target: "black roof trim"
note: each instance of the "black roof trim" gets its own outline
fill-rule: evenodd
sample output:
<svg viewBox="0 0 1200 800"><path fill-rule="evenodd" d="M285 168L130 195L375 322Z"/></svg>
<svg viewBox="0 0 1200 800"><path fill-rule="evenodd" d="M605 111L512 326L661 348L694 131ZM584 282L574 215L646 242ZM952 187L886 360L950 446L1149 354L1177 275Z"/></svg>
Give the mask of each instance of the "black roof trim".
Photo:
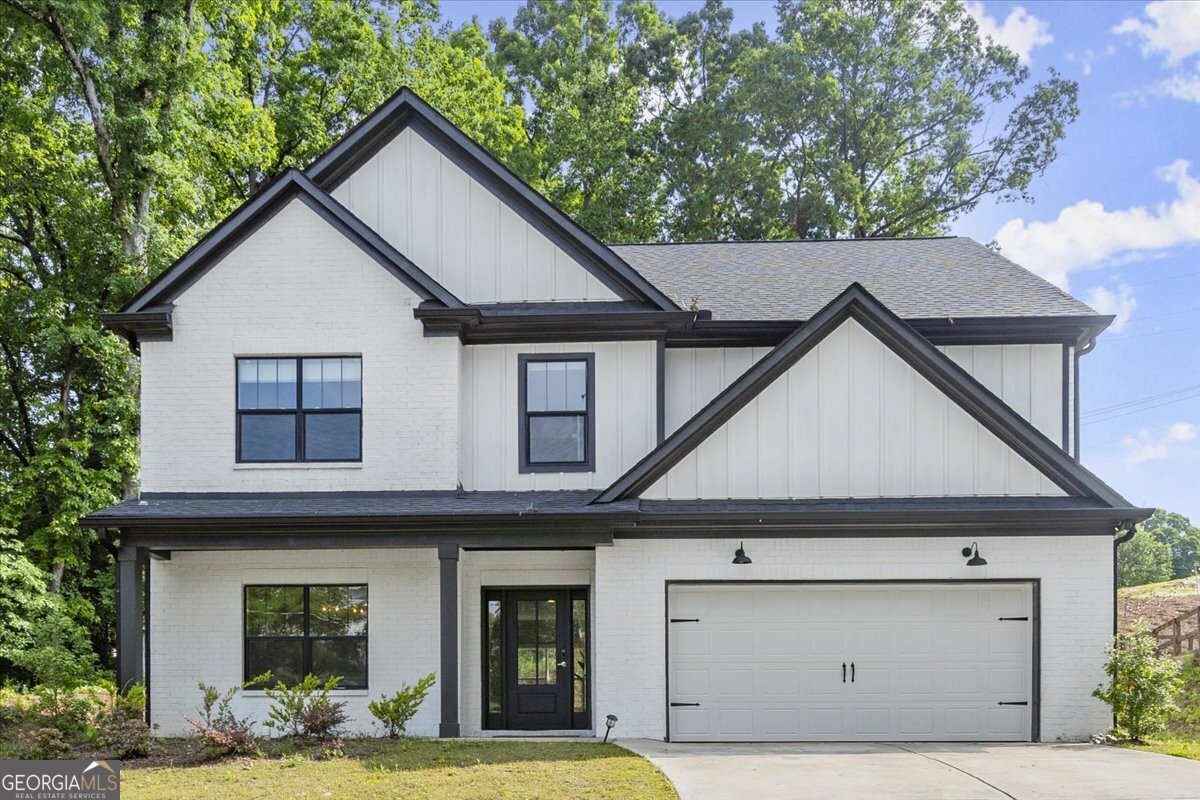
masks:
<svg viewBox="0 0 1200 800"><path fill-rule="evenodd" d="M699 319L709 319L708 312L662 311L639 302L625 301L616 303L594 302L478 305L451 309L432 303L423 303L414 310L414 316L423 323L427 336L455 335L465 344L479 344L662 339L669 335L683 335Z"/></svg>
<svg viewBox="0 0 1200 800"><path fill-rule="evenodd" d="M1042 343L1065 344L1081 347L1104 331L1116 317L1109 315L937 318L905 318L905 322L934 345L977 344L1035 344ZM801 320L708 320L699 321L682 333L668 335L667 346L690 347L776 346L805 322Z"/></svg>
<svg viewBox="0 0 1200 800"><path fill-rule="evenodd" d="M866 291L860 284L854 283L805 324L750 368L682 426L599 495L594 503L616 502L641 494L847 319L854 319L985 427L1071 495L1093 497L1116 509L1131 507L1126 500L1042 434Z"/></svg>
<svg viewBox="0 0 1200 800"><path fill-rule="evenodd" d="M528 222L575 258L590 272L616 293L629 299L648 301L663 310L678 310L676 304L620 257L531 187L484 148L476 143L408 87L403 87L376 110L362 120L304 171L320 186L331 191L404 128L411 127L421 132L441 152L498 195Z"/></svg>
<svg viewBox="0 0 1200 800"><path fill-rule="evenodd" d="M462 302L298 170L289 169L257 192L126 304L119 314L121 323L129 324L134 314L149 312L151 306L169 303L193 283L218 260L247 238L272 217L291 199L299 199L410 288L423 300L434 300L452 308L462 306Z"/></svg>
<svg viewBox="0 0 1200 800"><path fill-rule="evenodd" d="M125 337L133 349L137 350L139 341L170 341L173 336L172 314L173 306L151 306L139 312L127 313L121 312L100 314L100 320L107 327Z"/></svg>

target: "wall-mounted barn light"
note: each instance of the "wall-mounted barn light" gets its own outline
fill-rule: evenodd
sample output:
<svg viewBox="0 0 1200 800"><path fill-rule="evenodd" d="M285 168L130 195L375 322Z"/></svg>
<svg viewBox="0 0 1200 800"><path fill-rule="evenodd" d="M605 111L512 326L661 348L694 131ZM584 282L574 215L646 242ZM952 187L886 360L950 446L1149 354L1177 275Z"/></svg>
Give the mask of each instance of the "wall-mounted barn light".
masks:
<svg viewBox="0 0 1200 800"><path fill-rule="evenodd" d="M968 558L966 565L971 567L987 565L987 560L982 557L979 553L977 542L973 542L971 546L963 548L961 552L963 556Z"/></svg>
<svg viewBox="0 0 1200 800"><path fill-rule="evenodd" d="M740 542L739 547L735 550L735 555L732 561L733 564L738 565L751 564L752 562L751 558L745 554L744 542Z"/></svg>

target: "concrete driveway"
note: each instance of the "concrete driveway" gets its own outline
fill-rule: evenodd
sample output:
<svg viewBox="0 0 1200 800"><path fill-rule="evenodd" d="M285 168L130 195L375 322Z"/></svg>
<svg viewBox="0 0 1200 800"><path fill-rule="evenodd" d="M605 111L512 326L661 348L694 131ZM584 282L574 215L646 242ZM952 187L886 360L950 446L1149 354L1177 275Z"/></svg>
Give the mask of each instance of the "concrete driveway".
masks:
<svg viewBox="0 0 1200 800"><path fill-rule="evenodd" d="M1200 762L1107 746L1066 744L1062 745L945 743L848 744L671 744L648 740L621 740L617 743L653 761L674 784L682 800L953 800L1200 800Z"/></svg>

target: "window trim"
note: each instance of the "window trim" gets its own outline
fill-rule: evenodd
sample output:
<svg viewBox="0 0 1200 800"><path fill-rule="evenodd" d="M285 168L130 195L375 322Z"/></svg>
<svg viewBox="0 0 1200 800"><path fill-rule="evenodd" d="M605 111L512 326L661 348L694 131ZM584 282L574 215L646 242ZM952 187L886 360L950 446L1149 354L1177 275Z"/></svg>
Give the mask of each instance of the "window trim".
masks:
<svg viewBox="0 0 1200 800"><path fill-rule="evenodd" d="M348 583L254 583L243 584L242 603L243 684L258 676L249 674L249 644L250 640L301 641L303 665L301 679L312 673L312 641L317 640L361 640L363 644L364 661L362 686L339 683L336 691L362 691L369 690L370 589L367 580ZM360 635L327 636L323 635L312 636L310 630L310 590L314 588L360 586L367 588L367 633ZM247 631L248 591L254 588L301 588L303 592L303 633L299 636L250 636ZM253 690L260 690L264 687L253 687Z"/></svg>
<svg viewBox="0 0 1200 800"><path fill-rule="evenodd" d="M518 473L545 473L594 472L596 443L595 428L596 411L595 402L595 353L526 353L518 355L517 377L518 381ZM528 443L529 430L527 404L527 365L531 363L563 362L584 361L587 368L584 437L584 460L579 462L529 462Z"/></svg>
<svg viewBox="0 0 1200 800"><path fill-rule="evenodd" d="M296 464L303 463L326 464L344 464L363 463L364 391L363 358L361 354L311 355L295 356L263 355L235 355L234 377L235 435L235 464ZM320 409L304 409L303 404L303 362L309 359L358 359L360 367L360 403L354 408ZM240 378L240 362L253 360L295 361L296 366L296 403L293 409L244 409L239 408ZM359 414L358 439L358 457L353 459L346 458L330 459L307 458L304 449L306 416L312 414L352 414ZM295 457L291 459L245 459L242 453L242 418L246 416L292 415L295 419Z"/></svg>

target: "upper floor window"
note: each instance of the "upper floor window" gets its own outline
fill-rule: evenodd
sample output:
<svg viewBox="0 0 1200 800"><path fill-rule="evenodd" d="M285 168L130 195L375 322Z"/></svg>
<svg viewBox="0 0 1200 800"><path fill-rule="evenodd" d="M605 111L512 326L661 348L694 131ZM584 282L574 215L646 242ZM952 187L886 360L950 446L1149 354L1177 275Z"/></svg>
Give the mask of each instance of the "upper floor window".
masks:
<svg viewBox="0 0 1200 800"><path fill-rule="evenodd" d="M520 472L536 472L592 471L595 467L594 355L590 354L570 354L566 355L523 355L519 357Z"/></svg>
<svg viewBox="0 0 1200 800"><path fill-rule="evenodd" d="M238 462L361 461L362 399L361 357L303 358L238 358L237 363L237 458Z"/></svg>

